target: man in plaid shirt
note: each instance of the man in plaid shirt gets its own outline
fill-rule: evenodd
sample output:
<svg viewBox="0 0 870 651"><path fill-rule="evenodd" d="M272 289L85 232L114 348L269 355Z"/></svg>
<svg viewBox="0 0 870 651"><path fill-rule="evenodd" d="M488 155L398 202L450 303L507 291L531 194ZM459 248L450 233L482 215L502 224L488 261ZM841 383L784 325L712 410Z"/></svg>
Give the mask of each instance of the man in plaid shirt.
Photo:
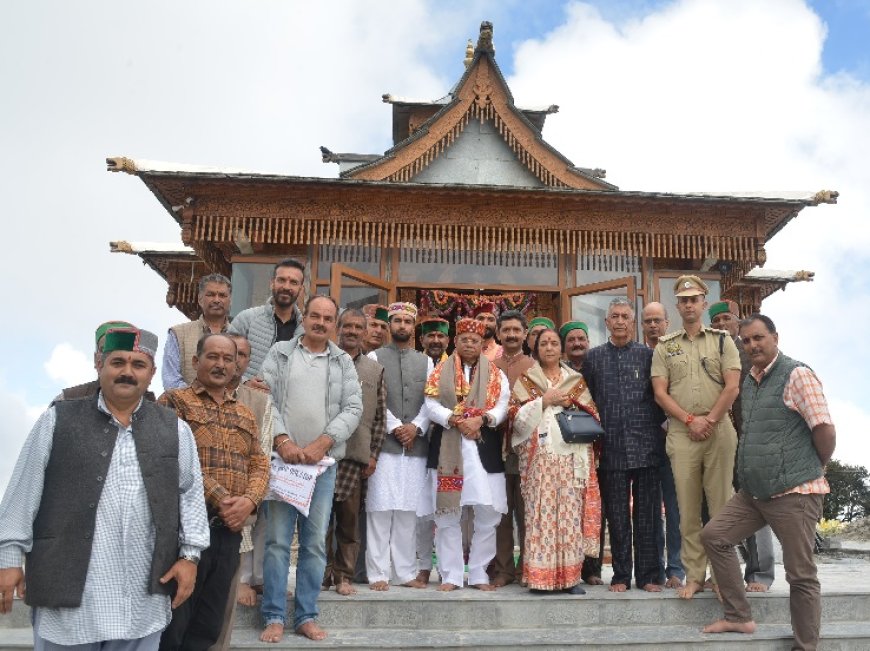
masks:
<svg viewBox="0 0 870 651"><path fill-rule="evenodd" d="M251 411L236 400L235 393L227 389L236 369L237 346L231 338L222 334L206 334L199 340L194 360L197 376L190 387L171 390L163 394L158 402L174 409L179 417L190 425L196 439L210 526L210 547L202 555L192 598L176 610L170 624L162 635L160 650L207 650L220 636L227 598L238 566L242 526L264 498L268 485L269 462L260 445L257 424Z"/></svg>
<svg viewBox="0 0 870 651"><path fill-rule="evenodd" d="M740 337L753 365L742 386L743 427L737 457L740 490L705 527L701 536L718 583L720 598L724 606L724 617L702 629L706 633L736 632L752 634L755 629L734 546L767 523L782 543L786 574L790 587L790 607L795 649L816 650L819 638L821 613L820 587L813 555L816 523L821 516L823 496L831 491L823 471L835 448L836 434L820 381L809 367L782 354L778 348L778 336L773 320L757 313L740 324Z"/></svg>

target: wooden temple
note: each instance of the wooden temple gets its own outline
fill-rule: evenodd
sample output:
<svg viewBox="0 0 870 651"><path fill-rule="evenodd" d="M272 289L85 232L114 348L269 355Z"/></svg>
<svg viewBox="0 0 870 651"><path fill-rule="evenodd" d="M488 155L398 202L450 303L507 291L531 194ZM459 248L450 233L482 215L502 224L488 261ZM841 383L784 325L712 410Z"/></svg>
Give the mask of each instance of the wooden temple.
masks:
<svg viewBox="0 0 870 651"><path fill-rule="evenodd" d="M495 60L491 24L483 23L476 47L469 42L463 76L442 100L426 101L383 95L393 112L393 146L382 155L337 153L321 147L323 162L339 165L339 178L311 178L119 158L107 158L108 170L139 176L179 226L182 244L111 242L112 250L137 255L168 282L167 303L192 318L197 317L196 283L203 274L216 271L233 278L233 312L267 301L272 264L289 255L305 262L308 293L329 293L343 306L398 300L413 300L424 312L458 317L483 296L530 314L551 316L557 323L575 317L590 323L593 345L605 341L603 317L610 299L624 295L639 306L654 299L673 307L672 285L676 277L689 271L703 277L711 288L709 300L734 299L745 314L759 310L762 300L790 282L813 279L810 271L767 271L765 244L805 207L837 202L836 191L770 196L659 193L624 191L606 181L604 170L576 166L542 138L544 122L558 107L518 108Z"/></svg>

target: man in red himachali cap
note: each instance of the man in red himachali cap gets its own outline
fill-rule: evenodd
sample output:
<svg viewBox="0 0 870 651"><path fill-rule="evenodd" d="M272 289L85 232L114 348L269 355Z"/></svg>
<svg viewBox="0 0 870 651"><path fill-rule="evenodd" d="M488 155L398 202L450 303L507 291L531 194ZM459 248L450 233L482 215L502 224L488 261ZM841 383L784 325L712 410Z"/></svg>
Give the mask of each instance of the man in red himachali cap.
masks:
<svg viewBox="0 0 870 651"><path fill-rule="evenodd" d="M492 362L503 354L502 346L498 344L495 338L497 326L498 309L495 303L491 301L483 301L476 306L472 312L472 317L485 325L485 330L483 336L483 340L482 353Z"/></svg>
<svg viewBox="0 0 870 651"><path fill-rule="evenodd" d="M474 530L468 562L470 586L482 590L494 590L485 571L496 553L496 528L507 508L501 432L497 428L506 418L510 391L507 377L481 352L486 325L474 319L462 319L456 324L455 351L431 373L426 384L426 405L431 421L439 426L432 433L427 466L432 484L428 505L422 502L418 511L421 515L434 512L436 528L435 543L442 583L438 590L451 591L464 586L464 567L460 519L463 505L471 505L474 513Z"/></svg>

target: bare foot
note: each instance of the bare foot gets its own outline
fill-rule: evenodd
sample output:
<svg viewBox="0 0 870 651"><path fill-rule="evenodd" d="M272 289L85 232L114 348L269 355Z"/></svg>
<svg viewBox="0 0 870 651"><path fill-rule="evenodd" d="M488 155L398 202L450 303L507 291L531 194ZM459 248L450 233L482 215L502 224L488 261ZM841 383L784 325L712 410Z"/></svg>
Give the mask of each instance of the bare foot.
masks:
<svg viewBox="0 0 870 651"><path fill-rule="evenodd" d="M696 581L687 581L685 586L677 590L677 596L682 599L692 599L695 594L704 590L704 586Z"/></svg>
<svg viewBox="0 0 870 651"><path fill-rule="evenodd" d="M416 581L426 585L428 585L430 579L431 571L429 570L420 570L415 580Z"/></svg>
<svg viewBox="0 0 870 651"><path fill-rule="evenodd" d="M663 589L662 586L656 583L648 583L643 586L643 590L647 592L662 592Z"/></svg>
<svg viewBox="0 0 870 651"><path fill-rule="evenodd" d="M617 593L623 593L627 591L627 586L621 583L614 583L609 586L609 591Z"/></svg>
<svg viewBox="0 0 870 651"><path fill-rule="evenodd" d="M733 632L751 634L755 632L756 628L755 622L751 620L746 622L731 622L724 619L720 619L706 626L702 629L702 633L716 633Z"/></svg>
<svg viewBox="0 0 870 651"><path fill-rule="evenodd" d="M377 591L389 591L389 586L388 582L384 581L377 581L369 585L370 590Z"/></svg>
<svg viewBox="0 0 870 651"><path fill-rule="evenodd" d="M669 577L665 583L665 587L669 589L675 589L683 587L683 583L680 578L676 576L671 576L673 577Z"/></svg>
<svg viewBox="0 0 870 651"><path fill-rule="evenodd" d="M469 587L482 591L494 591L497 589L494 585L487 583L483 583L479 584L469 584Z"/></svg>
<svg viewBox="0 0 870 651"><path fill-rule="evenodd" d="M767 592L769 588L765 585L760 583L755 582L751 582L746 585L746 591L751 593L756 592Z"/></svg>
<svg viewBox="0 0 870 651"><path fill-rule="evenodd" d="M311 620L299 626L295 631L297 635L300 635L312 640L317 641L324 640L327 636L327 632L320 627L315 621Z"/></svg>
<svg viewBox="0 0 870 651"><path fill-rule="evenodd" d="M260 641L271 643L277 643L281 641L283 636L284 628L281 624L274 623L267 626L261 634L260 637Z"/></svg>
<svg viewBox="0 0 870 651"><path fill-rule="evenodd" d="M442 583L437 589L438 591L447 592L453 591L458 589L461 587L450 583Z"/></svg>
<svg viewBox="0 0 870 651"><path fill-rule="evenodd" d="M240 583L237 590L237 604L244 606L255 606L257 594L248 584Z"/></svg>
<svg viewBox="0 0 870 651"><path fill-rule="evenodd" d="M498 576L491 581L491 583L494 587L499 588L514 582L513 578L501 576Z"/></svg>
<svg viewBox="0 0 870 651"><path fill-rule="evenodd" d="M603 585L603 581L601 577L597 576L591 576L584 580L588 585Z"/></svg>
<svg viewBox="0 0 870 651"><path fill-rule="evenodd" d="M350 582L346 581L341 581L336 587L336 592L340 595L345 596L349 596L357 594L357 591Z"/></svg>
<svg viewBox="0 0 870 651"><path fill-rule="evenodd" d="M404 587L419 589L426 589L428 582L425 583L418 580L419 579L415 579L400 585Z"/></svg>

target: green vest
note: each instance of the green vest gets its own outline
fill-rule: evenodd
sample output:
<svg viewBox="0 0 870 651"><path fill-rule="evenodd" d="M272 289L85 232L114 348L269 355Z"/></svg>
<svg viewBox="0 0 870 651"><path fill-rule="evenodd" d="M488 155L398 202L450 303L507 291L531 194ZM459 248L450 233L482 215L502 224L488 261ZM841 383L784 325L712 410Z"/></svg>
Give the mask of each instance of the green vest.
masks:
<svg viewBox="0 0 870 651"><path fill-rule="evenodd" d="M741 390L743 418L742 433L738 449L738 476L740 488L756 498L766 500L806 482L819 478L823 473L821 462L813 445L811 429L800 414L784 405L783 393L792 371L803 364L780 353L774 365L758 384L752 376L746 377Z"/></svg>

